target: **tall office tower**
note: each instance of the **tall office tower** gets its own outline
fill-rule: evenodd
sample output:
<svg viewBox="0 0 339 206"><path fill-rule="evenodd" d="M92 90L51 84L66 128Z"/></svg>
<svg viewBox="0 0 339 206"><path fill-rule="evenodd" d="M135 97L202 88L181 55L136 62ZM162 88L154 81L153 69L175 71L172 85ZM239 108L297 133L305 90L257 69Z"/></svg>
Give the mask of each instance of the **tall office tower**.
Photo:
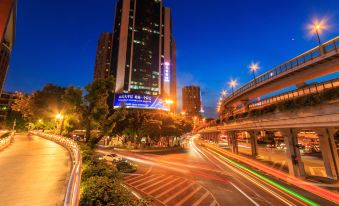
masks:
<svg viewBox="0 0 339 206"><path fill-rule="evenodd" d="M185 86L187 87L183 87L182 91L183 103L183 112L185 112L187 116L192 117L201 117L201 110L202 106L201 99L200 87L196 86Z"/></svg>
<svg viewBox="0 0 339 206"><path fill-rule="evenodd" d="M116 5L113 35L112 63L111 74L116 77L116 94L125 94L138 95L144 98L148 97L158 97L164 100L170 100L174 103L176 99L176 68L175 45L172 33L172 25L171 12L169 8L164 7L161 0L118 0ZM174 111L175 105L171 104L171 110Z"/></svg>
<svg viewBox="0 0 339 206"><path fill-rule="evenodd" d="M105 33L102 33L99 39L97 48L96 57L95 67L94 76L94 80L99 79L105 79L109 77L110 76L111 60L112 40L112 34L108 32L103 32Z"/></svg>
<svg viewBox="0 0 339 206"><path fill-rule="evenodd" d="M7 73L9 66L9 62L12 49L14 44L16 27L16 0L1 0L0 3L0 93L2 92Z"/></svg>

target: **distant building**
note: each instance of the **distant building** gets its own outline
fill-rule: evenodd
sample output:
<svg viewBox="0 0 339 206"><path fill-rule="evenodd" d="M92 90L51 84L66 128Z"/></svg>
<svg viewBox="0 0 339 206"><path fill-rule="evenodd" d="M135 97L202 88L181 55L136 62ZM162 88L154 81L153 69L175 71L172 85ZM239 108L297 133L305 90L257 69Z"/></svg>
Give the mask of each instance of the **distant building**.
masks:
<svg viewBox="0 0 339 206"><path fill-rule="evenodd" d="M117 0L115 14L115 18L113 34L112 63L111 70L111 74L116 77L116 88L115 92L118 94L131 94L140 95L141 99L150 97L154 98L159 97L163 100L171 100L171 110L175 112L176 88L176 51L174 39L172 32L172 23L171 12L169 8L164 7L162 1L158 0Z"/></svg>
<svg viewBox="0 0 339 206"><path fill-rule="evenodd" d="M9 66L10 57L12 49L14 44L16 29L16 0L1 0L0 3L0 93L2 92L7 73Z"/></svg>
<svg viewBox="0 0 339 206"><path fill-rule="evenodd" d="M5 92L3 92L0 96L0 128L4 128L5 127L7 118L11 111L11 106L14 101L16 97L15 93Z"/></svg>
<svg viewBox="0 0 339 206"><path fill-rule="evenodd" d="M183 106L182 111L189 117L201 117L201 107L202 109L201 94L200 87L196 86L185 86L187 87L183 87L182 92L183 102Z"/></svg>
<svg viewBox="0 0 339 206"><path fill-rule="evenodd" d="M110 76L111 60L112 40L112 34L108 32L104 32L106 33L102 33L99 39L97 48L94 75L94 80L99 79L105 79L109 77Z"/></svg>

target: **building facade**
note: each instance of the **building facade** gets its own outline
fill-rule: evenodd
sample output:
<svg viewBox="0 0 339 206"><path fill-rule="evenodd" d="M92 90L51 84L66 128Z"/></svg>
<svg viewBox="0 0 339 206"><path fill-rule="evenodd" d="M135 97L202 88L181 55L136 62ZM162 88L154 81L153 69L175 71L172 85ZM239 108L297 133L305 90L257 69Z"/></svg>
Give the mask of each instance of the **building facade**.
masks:
<svg viewBox="0 0 339 206"><path fill-rule="evenodd" d="M11 52L14 44L16 27L16 0L1 0L0 3L0 93L2 92L7 73L8 71Z"/></svg>
<svg viewBox="0 0 339 206"><path fill-rule="evenodd" d="M195 117L200 118L201 116L201 110L202 106L201 97L200 87L196 86L185 86L187 87L183 87L182 92L183 102L183 106L182 111L189 117Z"/></svg>
<svg viewBox="0 0 339 206"><path fill-rule="evenodd" d="M170 9L163 6L162 1L158 0L118 0L116 4L113 34L112 60L111 73L116 79L116 86L115 93L120 94L133 94L154 96L158 96L164 99L170 99L174 104L176 99L176 69L175 44L172 32L172 21ZM173 112L176 105L172 104L171 107Z"/></svg>
<svg viewBox="0 0 339 206"><path fill-rule="evenodd" d="M11 111L11 106L15 100L16 98L16 97L15 93L3 92L2 92L0 96L0 128L2 129L6 127L6 122L7 118Z"/></svg>
<svg viewBox="0 0 339 206"><path fill-rule="evenodd" d="M94 80L99 79L105 79L109 77L110 76L111 64L111 60L112 40L112 34L108 32L103 32L105 33L102 33L99 39L96 54L96 58L94 74Z"/></svg>

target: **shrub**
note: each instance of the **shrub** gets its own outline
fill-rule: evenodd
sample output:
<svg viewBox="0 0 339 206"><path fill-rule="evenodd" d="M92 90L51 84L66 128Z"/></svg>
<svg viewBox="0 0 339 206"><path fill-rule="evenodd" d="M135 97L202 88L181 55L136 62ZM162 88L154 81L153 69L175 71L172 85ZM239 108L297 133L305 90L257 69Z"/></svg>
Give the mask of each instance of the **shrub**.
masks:
<svg viewBox="0 0 339 206"><path fill-rule="evenodd" d="M96 176L105 177L105 176L111 179L114 179L118 177L118 175L117 171L112 168L108 168L108 166L104 163L100 161L95 161L88 163L84 168L82 174L82 179L85 181L91 177Z"/></svg>
<svg viewBox="0 0 339 206"><path fill-rule="evenodd" d="M122 186L120 181L114 180L107 177L94 176L89 178L88 180L84 182L81 195L80 206L103 206L128 205L130 206L147 205L147 202L136 200L132 195L127 189Z"/></svg>
<svg viewBox="0 0 339 206"><path fill-rule="evenodd" d="M132 173L136 171L137 170L136 166L135 166L128 162L124 161L121 161L117 163L116 166L119 172L128 173Z"/></svg>

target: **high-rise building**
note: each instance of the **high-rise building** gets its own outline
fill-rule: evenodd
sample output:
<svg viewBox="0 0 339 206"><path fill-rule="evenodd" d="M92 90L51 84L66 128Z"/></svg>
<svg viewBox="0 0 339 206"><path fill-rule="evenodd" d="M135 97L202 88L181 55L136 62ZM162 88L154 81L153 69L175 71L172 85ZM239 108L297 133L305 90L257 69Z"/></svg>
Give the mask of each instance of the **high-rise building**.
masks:
<svg viewBox="0 0 339 206"><path fill-rule="evenodd" d="M166 102L171 102L175 103L176 97L176 69L175 44L172 32L172 23L171 12L169 8L164 7L161 0L118 0L116 4L113 37L112 59L111 74L116 77L116 94L130 94L154 97L159 97L163 100L172 100ZM173 112L176 104L170 104Z"/></svg>
<svg viewBox="0 0 339 206"><path fill-rule="evenodd" d="M112 34L108 32L103 32L105 33L102 33L99 39L97 48L94 75L94 79L105 79L109 77L110 76L111 64L111 60L112 40Z"/></svg>
<svg viewBox="0 0 339 206"><path fill-rule="evenodd" d="M187 87L183 87L182 92L183 102L183 106L182 110L187 116L192 117L201 117L201 110L202 106L201 97L200 87L196 86L185 86Z"/></svg>
<svg viewBox="0 0 339 206"><path fill-rule="evenodd" d="M14 44L16 27L16 0L1 0L0 3L0 93L2 92L7 73L9 66L9 62L12 49Z"/></svg>

